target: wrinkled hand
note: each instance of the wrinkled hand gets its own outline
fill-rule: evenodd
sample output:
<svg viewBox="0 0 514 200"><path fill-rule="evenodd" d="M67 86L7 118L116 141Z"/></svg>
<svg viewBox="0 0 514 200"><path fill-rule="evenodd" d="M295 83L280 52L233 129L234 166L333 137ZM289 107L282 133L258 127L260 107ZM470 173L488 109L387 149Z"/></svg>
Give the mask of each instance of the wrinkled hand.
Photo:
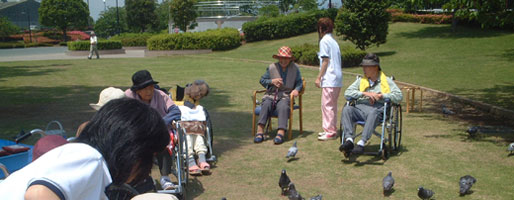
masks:
<svg viewBox="0 0 514 200"><path fill-rule="evenodd" d="M275 78L277 79L272 79L272 84L278 88L280 88L283 84L282 78Z"/></svg>
<svg viewBox="0 0 514 200"><path fill-rule="evenodd" d="M321 77L318 77L315 81L315 85L317 88L321 88Z"/></svg>
<svg viewBox="0 0 514 200"><path fill-rule="evenodd" d="M296 90L292 90L291 94L292 96L297 97L299 94L300 93Z"/></svg>
<svg viewBox="0 0 514 200"><path fill-rule="evenodd" d="M377 101L383 98L383 95L380 93L367 92L363 92L363 95L369 98L370 104L372 105Z"/></svg>

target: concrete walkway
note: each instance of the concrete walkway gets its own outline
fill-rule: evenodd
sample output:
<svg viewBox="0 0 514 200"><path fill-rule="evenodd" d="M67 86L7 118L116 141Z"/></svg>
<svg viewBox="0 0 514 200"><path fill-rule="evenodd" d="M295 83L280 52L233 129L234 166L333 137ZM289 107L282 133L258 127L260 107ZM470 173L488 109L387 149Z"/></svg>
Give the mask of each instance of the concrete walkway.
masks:
<svg viewBox="0 0 514 200"><path fill-rule="evenodd" d="M38 47L34 48L30 48L10 49L0 49L0 62L18 61L39 60L53 60L76 59L87 59L87 56L70 56L65 54L67 47ZM124 58L145 57L144 50L138 49L126 49L126 54L112 54L100 55L100 58Z"/></svg>

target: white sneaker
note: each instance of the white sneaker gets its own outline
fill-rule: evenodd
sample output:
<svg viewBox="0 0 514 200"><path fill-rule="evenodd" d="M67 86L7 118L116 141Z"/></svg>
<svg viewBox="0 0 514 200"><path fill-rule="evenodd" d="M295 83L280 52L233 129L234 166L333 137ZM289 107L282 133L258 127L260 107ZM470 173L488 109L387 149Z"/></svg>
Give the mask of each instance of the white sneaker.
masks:
<svg viewBox="0 0 514 200"><path fill-rule="evenodd" d="M320 132L319 131L318 136L322 136L327 134L327 132Z"/></svg>
<svg viewBox="0 0 514 200"><path fill-rule="evenodd" d="M337 139L338 135L337 133L329 134L331 133L325 133L327 134L318 137L318 140L324 141L329 140L333 140Z"/></svg>
<svg viewBox="0 0 514 200"><path fill-rule="evenodd" d="M161 186L163 190L170 190L175 188L176 187L171 181L169 178L161 178L160 180Z"/></svg>

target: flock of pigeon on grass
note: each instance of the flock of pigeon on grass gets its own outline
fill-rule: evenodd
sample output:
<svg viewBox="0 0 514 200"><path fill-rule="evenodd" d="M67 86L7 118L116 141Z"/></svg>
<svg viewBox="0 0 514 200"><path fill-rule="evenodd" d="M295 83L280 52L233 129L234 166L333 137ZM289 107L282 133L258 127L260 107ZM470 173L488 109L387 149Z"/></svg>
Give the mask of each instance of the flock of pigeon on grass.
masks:
<svg viewBox="0 0 514 200"><path fill-rule="evenodd" d="M281 190L281 195L286 196L291 200L305 200L296 189L296 187L287 174L286 170L282 169L280 178L278 183ZM463 196L467 194L471 194L473 192L471 189L472 185L477 182L475 178L469 175L464 175L466 176L461 177L459 183L460 188L459 191L460 196ZM395 180L392 176L392 172L388 172L388 174L384 177L382 182L383 192L383 196L389 196L394 192L393 187L395 183ZM434 195L436 193L429 189L419 186L417 194L419 198L424 200L431 199ZM286 154L286 158L290 159L294 159L298 151L297 142L295 141ZM321 200L323 195L316 195L318 196L311 197L310 200ZM512 151L514 151L514 143L512 143L509 148Z"/></svg>
<svg viewBox="0 0 514 200"><path fill-rule="evenodd" d="M281 189L281 195L286 196L291 200L305 200L296 189L296 185L292 182L287 174L285 169L283 169L280 176L279 181L279 186ZM471 189L472 185L476 183L476 179L470 175L466 175L460 178L459 183L460 188L459 191L460 196L462 196L473 193ZM392 172L388 172L388 174L384 177L382 182L383 192L384 196L388 196L392 194L395 181L392 176ZM419 198L425 200L430 199L434 196L435 192L427 188L420 186L417 194ZM298 151L297 142L295 141L293 145L288 149L286 156L289 160L295 159L295 157ZM476 136L479 130L479 126L474 126L467 129L468 134L472 137ZM445 117L456 113L449 109L444 105L442 105L442 110ZM508 151L511 151L509 155L513 154L514 150L514 143L511 143L508 148ZM323 195L316 195L318 196L311 197L310 200L321 200Z"/></svg>
<svg viewBox="0 0 514 200"><path fill-rule="evenodd" d="M477 136L480 131L480 128L482 127L476 126L470 126L466 131L469 135L469 137L474 138ZM454 115L455 113L455 112L449 109L443 104L442 106L441 104L442 110L442 112L445 117L448 117L448 115ZM507 149L508 152L509 150L509 154L508 156L514 155L514 143L510 143Z"/></svg>

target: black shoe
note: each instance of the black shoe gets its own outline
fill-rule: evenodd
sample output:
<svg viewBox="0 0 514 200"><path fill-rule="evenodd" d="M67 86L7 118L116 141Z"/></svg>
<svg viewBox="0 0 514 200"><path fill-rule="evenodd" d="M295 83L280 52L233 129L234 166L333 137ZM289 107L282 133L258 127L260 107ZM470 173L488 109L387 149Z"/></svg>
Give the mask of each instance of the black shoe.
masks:
<svg viewBox="0 0 514 200"><path fill-rule="evenodd" d="M347 158L349 157L352 150L353 150L354 146L353 142L349 141L351 140L346 140L341 146L340 144L339 151L342 152L343 152L345 157Z"/></svg>
<svg viewBox="0 0 514 200"><path fill-rule="evenodd" d="M342 152L348 152L352 151L352 150L354 147L353 141L352 143L350 140L346 140L341 146L340 144L339 151Z"/></svg>
<svg viewBox="0 0 514 200"><path fill-rule="evenodd" d="M364 146L357 145L352 151L351 153L354 154L359 155L364 153Z"/></svg>

